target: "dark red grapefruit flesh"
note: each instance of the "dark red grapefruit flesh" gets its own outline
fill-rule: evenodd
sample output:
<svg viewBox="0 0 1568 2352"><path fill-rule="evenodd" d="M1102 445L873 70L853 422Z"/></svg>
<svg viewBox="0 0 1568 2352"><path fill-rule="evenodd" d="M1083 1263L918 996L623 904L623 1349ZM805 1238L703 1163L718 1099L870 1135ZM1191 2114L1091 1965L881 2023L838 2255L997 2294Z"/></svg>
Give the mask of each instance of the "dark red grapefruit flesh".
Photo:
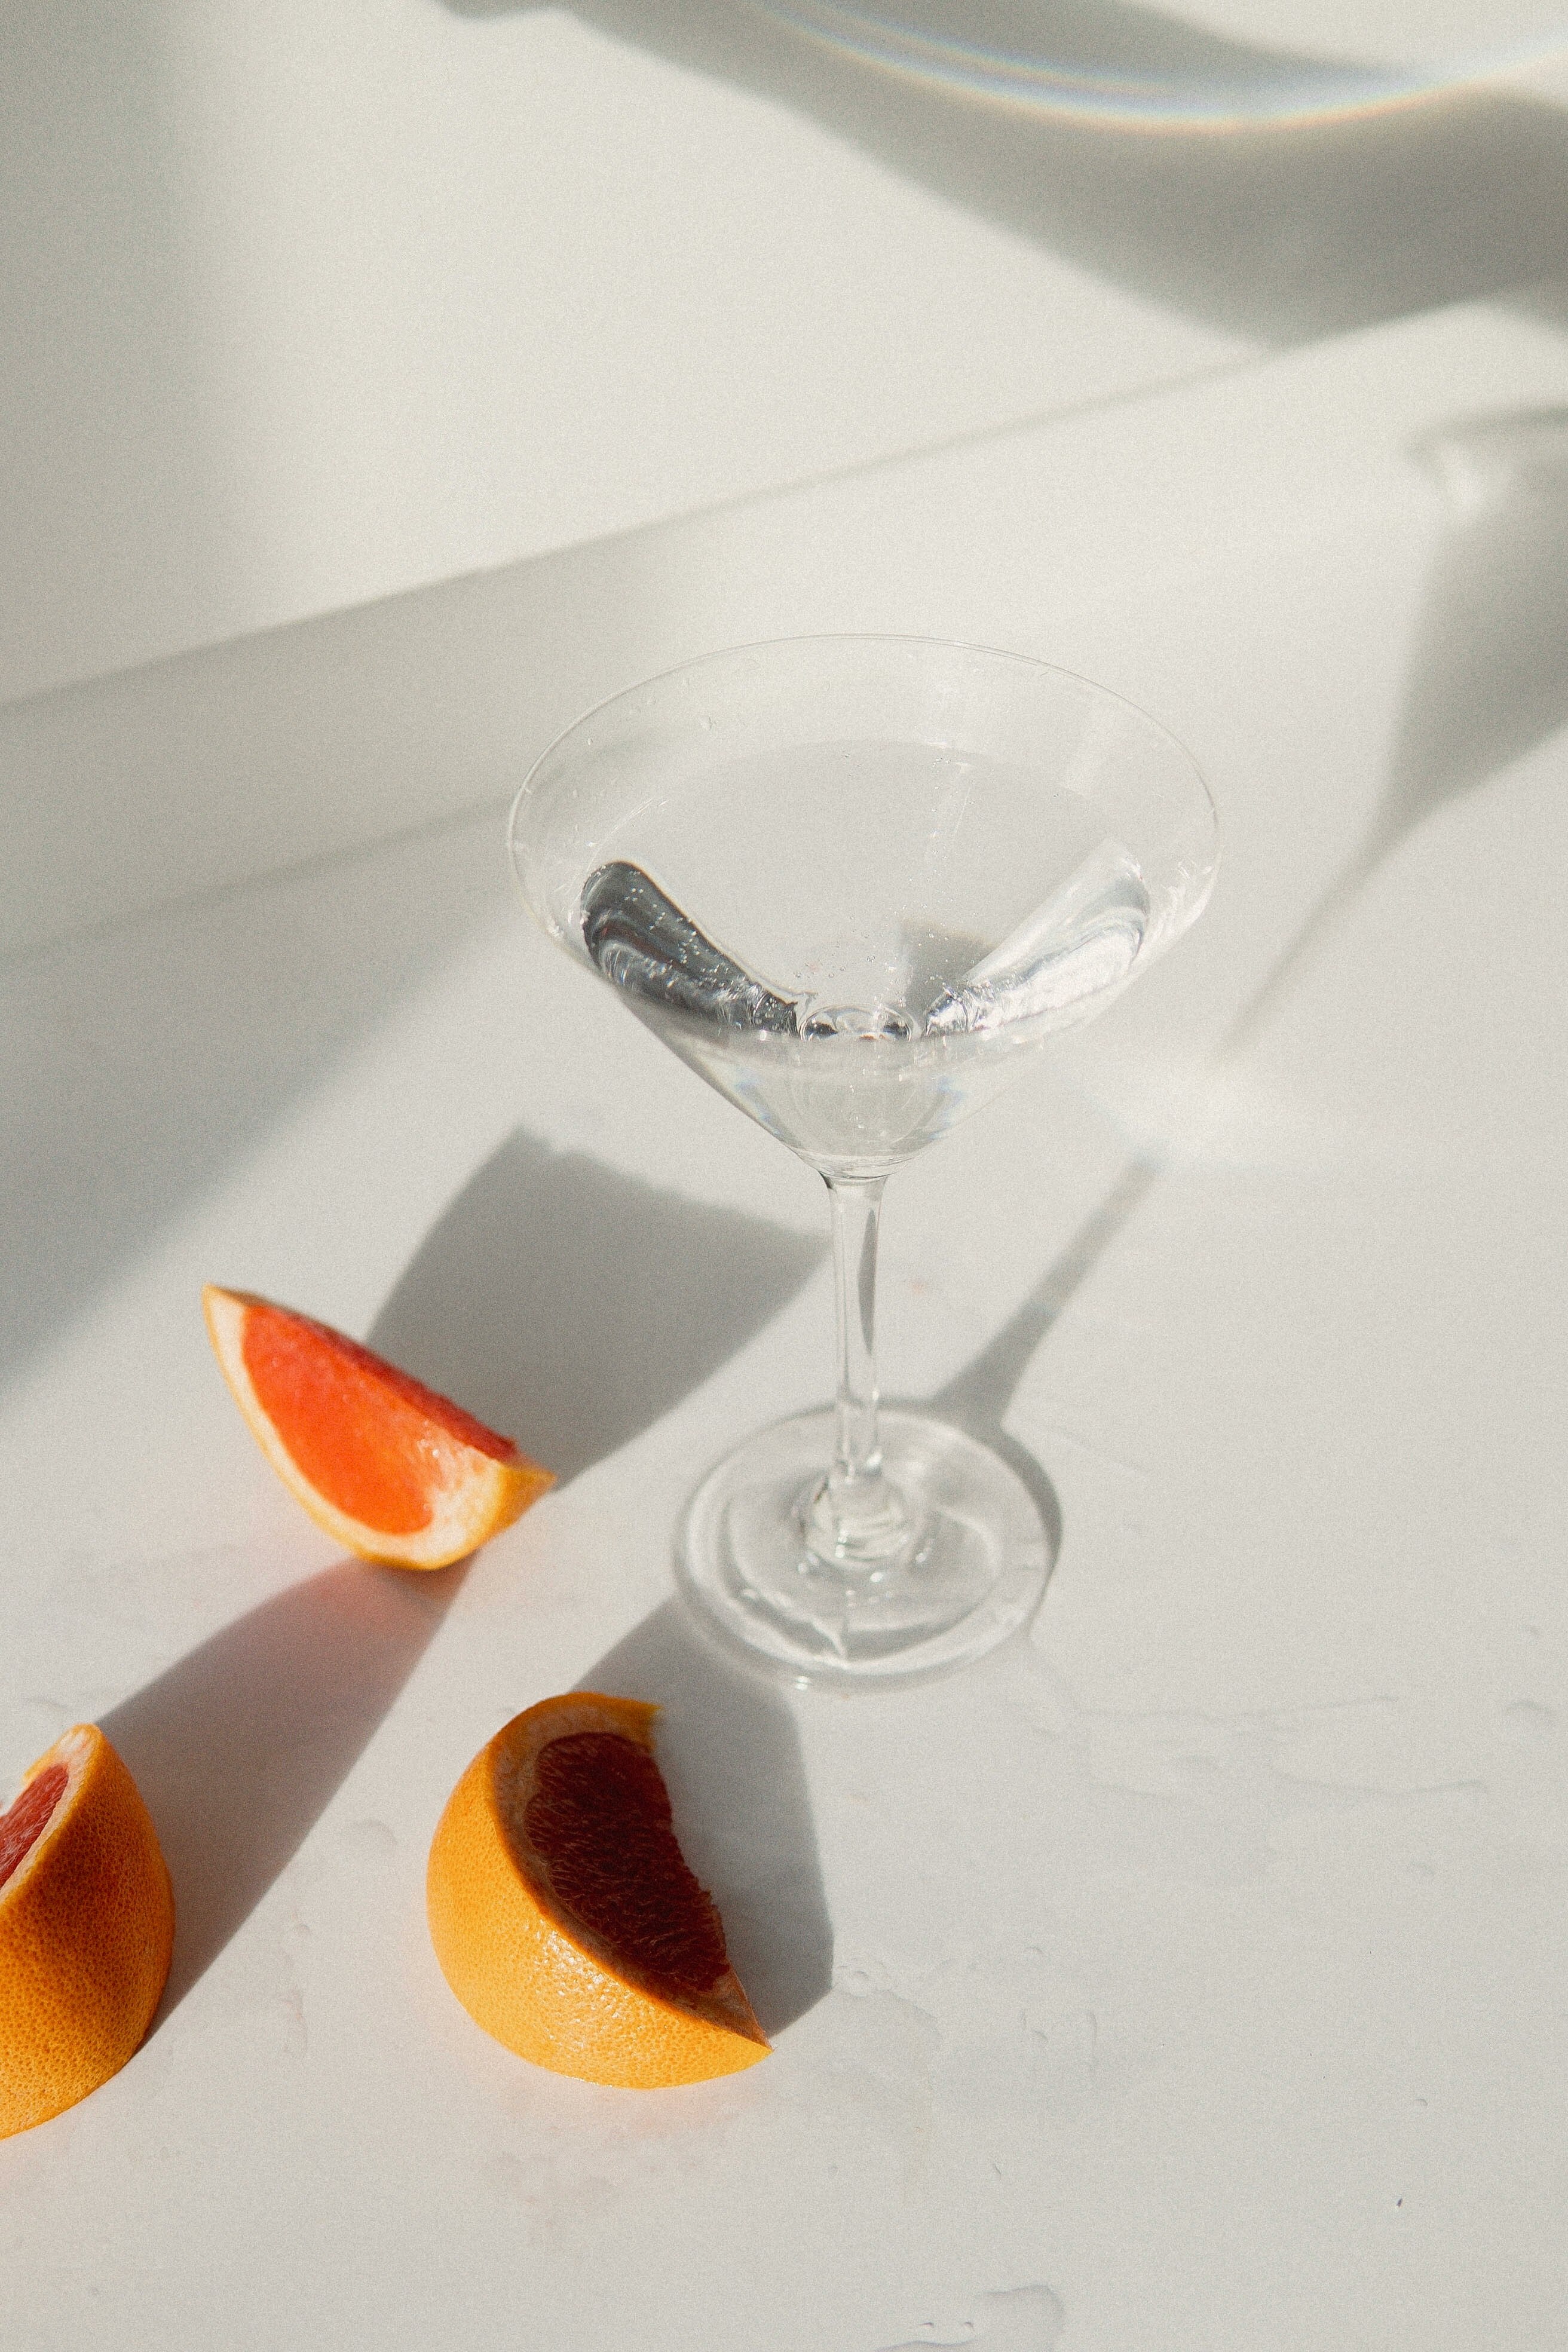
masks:
<svg viewBox="0 0 1568 2352"><path fill-rule="evenodd" d="M683 1992L708 1993L729 1970L728 1955L717 1909L689 1867L675 1837L668 1797L658 1766L643 1747L617 1733L583 1732L562 1737L541 1749L524 1818L528 1842L548 1869L552 1891L564 1911L602 1939L621 1962L652 1980Z"/></svg>
<svg viewBox="0 0 1568 2352"><path fill-rule="evenodd" d="M69 1780L67 1766L56 1762L36 1775L5 1814L0 1814L0 1888L11 1877L48 1824Z"/></svg>

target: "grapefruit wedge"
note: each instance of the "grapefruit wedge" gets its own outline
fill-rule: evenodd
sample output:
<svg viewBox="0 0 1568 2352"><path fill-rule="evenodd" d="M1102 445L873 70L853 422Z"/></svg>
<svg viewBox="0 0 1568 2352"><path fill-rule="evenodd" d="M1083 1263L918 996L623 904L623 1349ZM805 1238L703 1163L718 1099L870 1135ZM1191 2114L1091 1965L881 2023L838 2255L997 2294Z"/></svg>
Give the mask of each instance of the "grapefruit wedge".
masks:
<svg viewBox="0 0 1568 2352"><path fill-rule="evenodd" d="M203 1294L211 1342L231 1390L268 1460L311 1517L342 1546L371 1560L417 1569L439 1569L467 1555L510 1524L554 1483L552 1475L523 1455L511 1442L358 1343L319 1322L248 1293L207 1286Z"/></svg>
<svg viewBox="0 0 1568 2352"><path fill-rule="evenodd" d="M689 2084L747 2068L768 2054L769 2044L729 1961L720 1914L679 1853L666 1788L652 1752L653 1706L581 1691L544 1701L513 1718L471 1762L446 1807L428 1856L427 1912L435 1951L449 1987L478 2024L512 2052L550 2070L597 2083L642 2090Z"/></svg>
<svg viewBox="0 0 1568 2352"><path fill-rule="evenodd" d="M174 1906L168 1874L151 1819L124 1762L96 1726L79 1726L68 1732L33 1766L15 1803L0 1816L0 2138L27 2129L79 2102L123 2066L142 2042L162 1995L173 1950Z"/></svg>

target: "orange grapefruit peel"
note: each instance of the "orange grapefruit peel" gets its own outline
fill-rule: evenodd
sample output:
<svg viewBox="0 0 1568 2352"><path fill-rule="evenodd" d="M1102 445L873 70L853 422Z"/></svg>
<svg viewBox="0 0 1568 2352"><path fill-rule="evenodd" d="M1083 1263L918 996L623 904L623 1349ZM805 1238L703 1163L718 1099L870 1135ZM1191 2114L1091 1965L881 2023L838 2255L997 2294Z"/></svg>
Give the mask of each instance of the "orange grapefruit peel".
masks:
<svg viewBox="0 0 1568 2352"><path fill-rule="evenodd" d="M31 1768L16 1802L0 1818L0 2138L25 2130L73 2105L122 2068L142 2041L163 1992L172 1958L174 1916L169 1876L152 1821L128 1769L100 1729L87 1724L69 1730Z"/></svg>
<svg viewBox="0 0 1568 2352"><path fill-rule="evenodd" d="M470 1553L514 1521L554 1483L552 1475L456 1404L331 1328L249 1293L207 1285L202 1296L209 1336L230 1390L267 1459L310 1516L343 1547L372 1561L425 1570L443 1567Z"/></svg>
<svg viewBox="0 0 1568 2352"><path fill-rule="evenodd" d="M476 2022L510 2050L542 2067L596 2083L642 2090L690 2084L748 2068L768 2054L770 2046L729 1961L717 1910L687 1865L675 1840L667 1793L652 1753L653 1706L581 1691L544 1701L513 1718L470 1763L445 1809L429 1853L426 1894L431 1938L447 1983Z"/></svg>

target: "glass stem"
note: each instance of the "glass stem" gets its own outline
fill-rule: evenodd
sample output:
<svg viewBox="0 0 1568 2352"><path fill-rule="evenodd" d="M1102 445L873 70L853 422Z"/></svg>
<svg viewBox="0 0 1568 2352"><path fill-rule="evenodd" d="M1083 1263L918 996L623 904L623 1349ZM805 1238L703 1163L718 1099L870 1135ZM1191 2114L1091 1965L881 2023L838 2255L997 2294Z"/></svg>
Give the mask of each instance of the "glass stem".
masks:
<svg viewBox="0 0 1568 2352"><path fill-rule="evenodd" d="M837 1334L837 1447L833 1465L807 1502L805 1525L808 1547L816 1560L841 1568L872 1568L905 1550L911 1534L911 1519L895 1486L883 1475L878 1433L878 1387L875 1348L875 1301L879 1211L886 1180L826 1176L832 1211Z"/></svg>
<svg viewBox="0 0 1568 2352"><path fill-rule="evenodd" d="M878 1475L881 1468L877 1426L879 1397L875 1344L875 1298L879 1217L885 1178L859 1181L827 1176L826 1182L831 1206L835 1265L838 1373L837 1391L837 1437L836 1469L847 1482Z"/></svg>

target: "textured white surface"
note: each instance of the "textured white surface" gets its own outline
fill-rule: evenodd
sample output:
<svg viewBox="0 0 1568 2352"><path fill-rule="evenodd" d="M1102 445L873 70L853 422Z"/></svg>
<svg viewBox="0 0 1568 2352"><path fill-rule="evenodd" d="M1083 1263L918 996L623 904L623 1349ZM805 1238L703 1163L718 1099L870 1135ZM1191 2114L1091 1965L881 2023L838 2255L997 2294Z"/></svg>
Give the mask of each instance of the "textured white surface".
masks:
<svg viewBox="0 0 1568 2352"><path fill-rule="evenodd" d="M1140 992L893 1186L883 1282L885 1382L1005 1429L1059 1500L1060 1558L1030 1638L967 1675L889 1699L795 1701L703 1664L670 1609L668 1529L689 1486L731 1437L826 1387L829 1301L817 1186L528 929L505 890L493 813L41 948L7 967L2 1770L11 1775L70 1720L104 1719L140 1776L170 1848L183 1917L175 2000L126 2072L74 2112L0 2148L0 2237L8 2346L466 2347L837 2352L972 2340L1000 2352L1461 2352L1553 2343L1563 2305L1568 1510L1561 909L1568 857L1562 455L1535 413L1568 399L1565 347L1475 312L1284 363L1240 385L904 468L894 506L869 481L664 551L664 641L710 634L750 579L748 615L940 626L1037 647L1140 694L1193 743L1220 803L1229 861L1205 924ZM679 1823L782 2031L774 2057L743 2078L665 2097L594 2091L532 2072L482 2039L446 1993L422 1925L422 1860L444 1796L474 1749L513 1710L583 1679L662 1699ZM267 1290L361 1332L537 1445L570 1475L462 1577L419 1586L340 1562L271 1478L224 1392L200 1327L203 1278ZM1450 447L1447 492L1410 437L1481 409L1516 421ZM1259 999L1304 923L1369 837L1384 853ZM1118 1223L1115 1187L1151 1147L1169 1160Z"/></svg>

